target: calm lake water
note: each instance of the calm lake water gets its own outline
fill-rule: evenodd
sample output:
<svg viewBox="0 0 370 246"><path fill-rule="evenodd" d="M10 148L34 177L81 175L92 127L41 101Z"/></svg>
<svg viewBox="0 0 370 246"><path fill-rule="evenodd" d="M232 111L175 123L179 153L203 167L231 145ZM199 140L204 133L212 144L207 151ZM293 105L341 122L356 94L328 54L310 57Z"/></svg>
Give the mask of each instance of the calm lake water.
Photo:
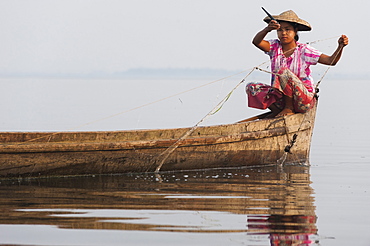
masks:
<svg viewBox="0 0 370 246"><path fill-rule="evenodd" d="M370 246L370 133L368 127L370 116L365 103L370 86L370 81L324 80L321 85L320 99L311 152L311 167L295 166L232 169L154 174L142 174L27 180L0 181L0 245L251 245L323 245L333 246L343 245ZM0 99L1 113L0 127L2 131L103 130L154 128L168 128L194 125L210 111L239 81L235 79L219 82L183 94L179 93L212 81L186 80L39 80L0 80L3 93ZM243 85L234 92L229 100L216 115L209 118L205 124L231 123L256 114L257 110L247 109ZM166 100L137 109L131 109L172 95L176 95Z"/></svg>

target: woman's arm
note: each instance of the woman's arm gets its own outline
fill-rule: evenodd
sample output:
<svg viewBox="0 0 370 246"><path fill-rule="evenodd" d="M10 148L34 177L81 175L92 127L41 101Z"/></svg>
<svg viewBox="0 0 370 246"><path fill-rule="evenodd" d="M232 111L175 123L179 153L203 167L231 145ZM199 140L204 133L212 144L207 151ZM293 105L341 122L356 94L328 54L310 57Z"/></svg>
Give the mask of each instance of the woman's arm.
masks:
<svg viewBox="0 0 370 246"><path fill-rule="evenodd" d="M323 54L320 57L318 62L322 64L329 65L333 66L337 64L337 63L340 59L342 54L343 48L348 45L348 38L346 35L342 35L339 39L338 42L338 46L334 53L330 56Z"/></svg>
<svg viewBox="0 0 370 246"><path fill-rule="evenodd" d="M270 44L268 41L264 40L265 37L270 31L279 29L280 28L280 24L277 22L273 20L268 24L268 26L264 28L264 29L257 33L253 39L252 43L257 47L263 51L265 52L269 52L270 50Z"/></svg>

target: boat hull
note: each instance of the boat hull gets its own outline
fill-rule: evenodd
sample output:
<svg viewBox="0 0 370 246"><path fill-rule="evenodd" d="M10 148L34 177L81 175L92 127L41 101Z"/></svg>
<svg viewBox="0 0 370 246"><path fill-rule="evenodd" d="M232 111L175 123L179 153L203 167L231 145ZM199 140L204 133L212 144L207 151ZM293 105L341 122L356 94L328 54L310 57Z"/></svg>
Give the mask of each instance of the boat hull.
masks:
<svg viewBox="0 0 370 246"><path fill-rule="evenodd" d="M137 172L155 172L160 166L160 171L169 171L214 168L253 166L271 164L275 164L284 159L286 163L308 163L311 139L315 120L316 107L304 114L299 114L271 119L265 119L226 125L199 127L195 129L189 128L154 130L83 132L6 132L0 133L0 177L27 177L77 175L106 174ZM284 149L292 140L295 133L297 138L289 154L285 154ZM182 140L182 136L190 132L192 133Z"/></svg>

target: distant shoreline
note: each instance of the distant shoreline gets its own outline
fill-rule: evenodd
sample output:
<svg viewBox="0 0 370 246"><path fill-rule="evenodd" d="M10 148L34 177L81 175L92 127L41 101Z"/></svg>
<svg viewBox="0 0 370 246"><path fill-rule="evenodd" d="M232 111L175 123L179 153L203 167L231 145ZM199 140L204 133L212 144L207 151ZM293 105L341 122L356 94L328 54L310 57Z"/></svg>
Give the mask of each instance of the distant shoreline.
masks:
<svg viewBox="0 0 370 246"><path fill-rule="evenodd" d="M236 70L217 69L205 68L134 68L128 70L110 73L106 72L76 73L16 73L0 74L0 78L25 78L48 78L71 79L184 79L201 78L205 79L214 78L221 78L238 74L245 75L250 71ZM358 74L345 74L332 72L324 76L328 79L368 79L369 75L364 73ZM252 73L252 79L266 78L266 74L256 73Z"/></svg>

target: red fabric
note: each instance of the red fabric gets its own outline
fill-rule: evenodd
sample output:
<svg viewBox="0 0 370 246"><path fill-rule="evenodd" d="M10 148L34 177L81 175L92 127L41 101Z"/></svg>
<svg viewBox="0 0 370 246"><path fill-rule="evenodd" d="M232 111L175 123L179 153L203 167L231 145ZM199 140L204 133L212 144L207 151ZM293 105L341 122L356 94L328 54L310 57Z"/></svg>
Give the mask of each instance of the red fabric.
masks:
<svg viewBox="0 0 370 246"><path fill-rule="evenodd" d="M282 68L279 72L271 86L261 83L251 83L247 84L246 89L247 94L248 98L248 106L253 108L264 109L268 108L274 103L278 108L282 109L284 108L283 95L293 97L294 107L295 112L303 113L313 107L315 103L314 93L309 91L303 82L287 68Z"/></svg>

